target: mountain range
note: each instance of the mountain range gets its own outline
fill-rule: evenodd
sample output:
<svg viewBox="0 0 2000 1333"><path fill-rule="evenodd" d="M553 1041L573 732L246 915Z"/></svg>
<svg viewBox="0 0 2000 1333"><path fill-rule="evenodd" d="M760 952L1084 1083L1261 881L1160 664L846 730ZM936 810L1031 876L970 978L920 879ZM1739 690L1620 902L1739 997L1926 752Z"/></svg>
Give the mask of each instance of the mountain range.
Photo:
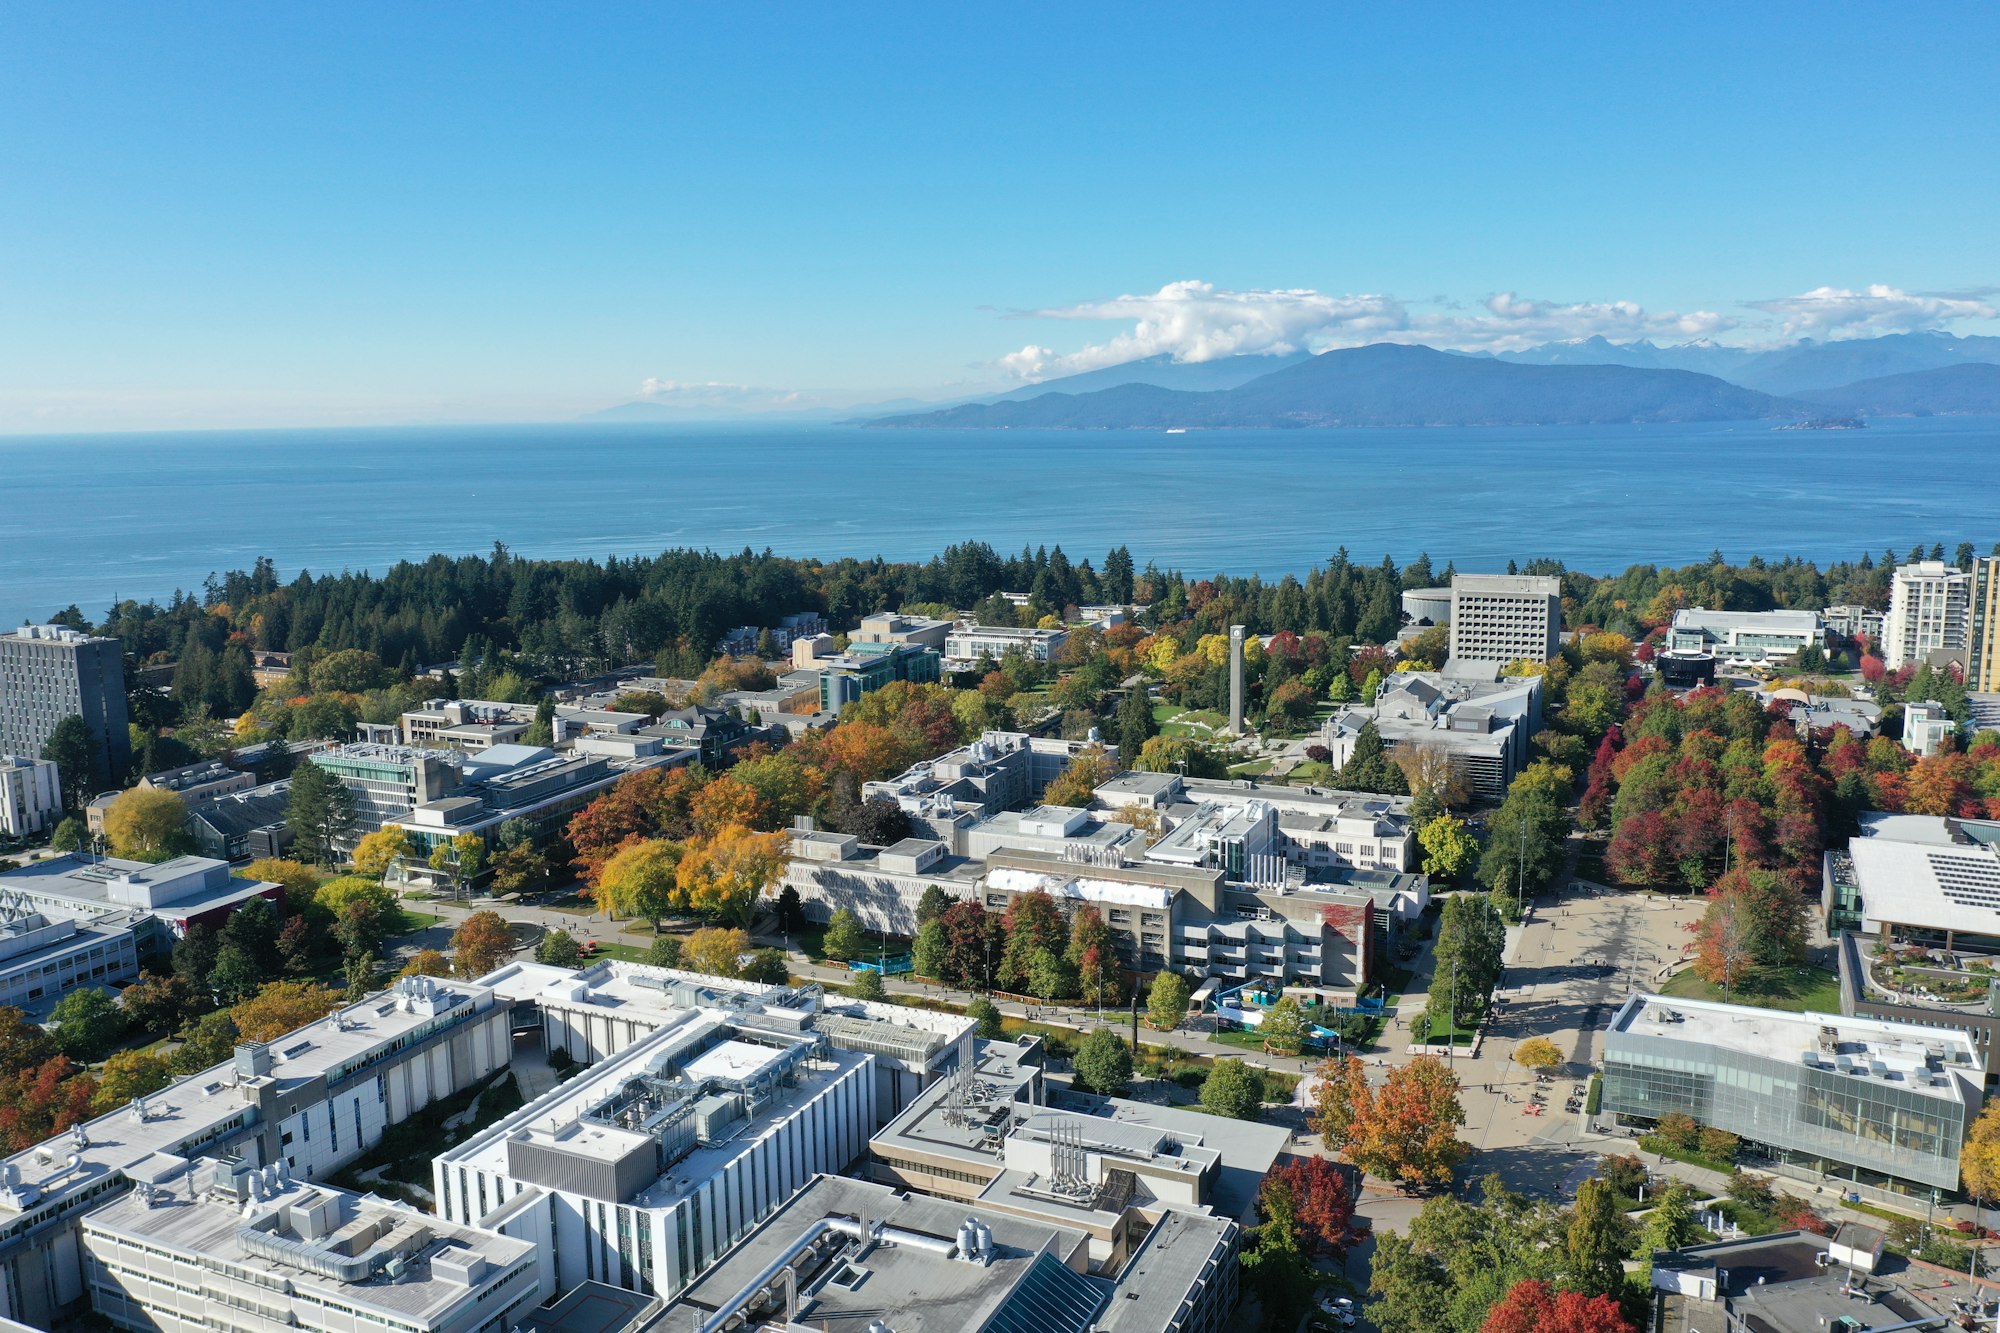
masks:
<svg viewBox="0 0 2000 1333"><path fill-rule="evenodd" d="M1180 364L1158 357L1031 386L994 398L877 419L875 425L971 428L1143 428L1601 424L1809 418L1828 415L1869 416L2000 413L2000 339L1928 333L1824 343L1806 342L1762 352L1702 342L1670 347L1593 338L1496 355L1447 352L1420 346L1378 344L1323 353Z"/></svg>

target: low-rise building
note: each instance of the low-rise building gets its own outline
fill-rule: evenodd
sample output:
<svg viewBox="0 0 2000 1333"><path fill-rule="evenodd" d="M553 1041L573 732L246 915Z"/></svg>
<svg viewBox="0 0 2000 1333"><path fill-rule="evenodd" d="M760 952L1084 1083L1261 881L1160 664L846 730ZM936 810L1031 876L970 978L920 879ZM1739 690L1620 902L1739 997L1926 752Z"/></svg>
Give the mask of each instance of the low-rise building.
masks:
<svg viewBox="0 0 2000 1333"><path fill-rule="evenodd" d="M994 852L1008 849L1048 851L1083 863L1116 865L1139 857L1146 847L1145 837L1131 825L1104 820L1087 809L1039 805L1024 811L1003 811L986 817L966 831L966 854L982 858Z"/></svg>
<svg viewBox="0 0 2000 1333"><path fill-rule="evenodd" d="M923 685L941 680L941 659L935 649L912 643L853 641L846 652L820 660L820 710L834 714L859 697L900 680Z"/></svg>
<svg viewBox="0 0 2000 1333"><path fill-rule="evenodd" d="M282 1166L296 1179L323 1179L379 1143L387 1126L491 1076L509 1062L511 1010L479 985L411 977L268 1044L245 1043L228 1063L194 1074L0 1164L0 1314L47 1329L83 1300L79 1223L85 1214L192 1156L234 1156L258 1166Z"/></svg>
<svg viewBox="0 0 2000 1333"><path fill-rule="evenodd" d="M1086 1233L1065 1222L1017 1216L980 1205L903 1193L883 1185L828 1176L815 1180L661 1313L653 1328L712 1333L724 1330L861 1329L878 1325L904 1333L1214 1333L1233 1317L1237 1305L1239 1227L1222 1219L1176 1214L1153 1229L1115 1276L1091 1274Z"/></svg>
<svg viewBox="0 0 2000 1333"><path fill-rule="evenodd" d="M0 838L26 839L50 832L63 816L59 768L51 761L9 754L0 754Z"/></svg>
<svg viewBox="0 0 2000 1333"><path fill-rule="evenodd" d="M1407 745L1428 745L1444 752L1469 793L1480 800L1500 801L1516 773L1529 761L1531 739L1542 727L1542 682L1539 676L1495 678L1485 671L1464 670L1443 672L1395 672L1385 681L1376 699L1344 706L1324 725L1323 740L1335 766L1347 763L1363 730L1372 723L1388 751Z"/></svg>
<svg viewBox="0 0 2000 1333"><path fill-rule="evenodd" d="M961 622L949 632L944 643L943 656L952 662L971 663L984 659L999 661L1011 653L1017 653L1035 662L1051 662L1069 637L1067 629L1002 626L984 626Z"/></svg>
<svg viewBox="0 0 2000 1333"><path fill-rule="evenodd" d="M194 1163L165 1155L136 1190L85 1217L82 1228L85 1274L93 1310L115 1327L138 1333L208 1333L215 1329L295 1328L316 1333L351 1333L373 1327L408 1333L505 1333L544 1298L534 1247L525 1241L447 1222L409 1207L293 1179L281 1164L259 1169L239 1159L214 1158Z"/></svg>
<svg viewBox="0 0 2000 1333"><path fill-rule="evenodd" d="M1084 749L1101 748L1115 762L1118 748L1089 740L1077 741L1031 736L1025 733L992 731L935 759L919 762L893 778L863 784L863 798L893 800L909 817L918 834L945 842L955 854L968 855L968 831L989 816L1038 802L1050 784L1063 774Z"/></svg>
<svg viewBox="0 0 2000 1333"><path fill-rule="evenodd" d="M1673 1112L1726 1131L1784 1160L1895 1190L1957 1189L1959 1150L1982 1102L1985 1071L1973 1043L1960 1031L1833 1014L1798 1013L1639 994L1620 1005L1604 1036L1603 1110L1620 1117L1652 1123Z"/></svg>
<svg viewBox="0 0 2000 1333"><path fill-rule="evenodd" d="M977 899L985 869L984 863L951 853L945 842L915 837L885 848L865 846L854 837L831 832L806 830L791 832L791 854L783 883L800 894L802 910L808 920L824 923L841 907L854 912L865 929L904 938L914 937L918 929L917 909L926 890L935 885L955 899Z"/></svg>
<svg viewBox="0 0 2000 1333"><path fill-rule="evenodd" d="M190 810L189 826L200 852L206 856L231 861L283 856L295 837L287 823L290 784L288 780L236 791Z"/></svg>
<svg viewBox="0 0 2000 1333"><path fill-rule="evenodd" d="M1824 856L1822 908L1830 930L1855 929L1887 941L2000 955L2000 821L1966 820L1950 817L1863 812L1860 833L1845 849L1831 849Z"/></svg>
<svg viewBox="0 0 2000 1333"><path fill-rule="evenodd" d="M1928 757L1938 752L1947 742L1955 740L1958 734L1957 722L1942 704L1929 701L1915 701L1904 704L1902 745L1905 749L1920 758Z"/></svg>
<svg viewBox="0 0 2000 1333"><path fill-rule="evenodd" d="M117 990L139 975L138 935L145 915L136 911L110 912L76 918L0 903L0 1005L14 1006L40 1019L67 993L85 985Z"/></svg>
<svg viewBox="0 0 2000 1333"><path fill-rule="evenodd" d="M279 885L233 876L227 861L190 855L156 864L76 853L33 861L17 869L0 874L0 905L15 911L44 911L50 915L81 919L137 913L140 919L133 925L141 964L166 951L195 924L218 930L232 911L251 897L263 896L282 904L284 891Z"/></svg>
<svg viewBox="0 0 2000 1333"><path fill-rule="evenodd" d="M1883 611L1851 604L1826 607L1820 614L1827 631L1849 641L1865 637L1871 644L1881 644L1885 615Z"/></svg>
<svg viewBox="0 0 2000 1333"><path fill-rule="evenodd" d="M862 618L860 624L849 636L850 644L864 643L893 644L929 648L942 653L947 636L953 628L953 621L889 612L878 612Z"/></svg>
<svg viewBox="0 0 2000 1333"><path fill-rule="evenodd" d="M1689 608L1676 611L1668 637L1668 647L1673 651L1706 652L1724 660L1758 663L1793 659L1806 646L1825 647L1826 629L1818 611L1778 610L1759 612L1734 612Z"/></svg>
<svg viewBox="0 0 2000 1333"><path fill-rule="evenodd" d="M1876 1228L1845 1222L1832 1237L1797 1231L1731 1239L1669 1251L1654 1251L1650 1257L1653 1328L1728 1333L1859 1333L1868 1329L1941 1330L1970 1323L1967 1299L1986 1299L1977 1282L1884 1255L1885 1234Z"/></svg>

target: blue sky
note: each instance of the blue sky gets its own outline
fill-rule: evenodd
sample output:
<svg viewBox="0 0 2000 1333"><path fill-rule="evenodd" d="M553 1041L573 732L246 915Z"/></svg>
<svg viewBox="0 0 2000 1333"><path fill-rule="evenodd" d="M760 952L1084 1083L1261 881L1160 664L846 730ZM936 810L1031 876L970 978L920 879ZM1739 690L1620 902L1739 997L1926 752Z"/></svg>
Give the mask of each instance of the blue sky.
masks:
<svg viewBox="0 0 2000 1333"><path fill-rule="evenodd" d="M1521 6L377 5L9 5L0 22L0 431L562 417L640 396L698 404L829 403L987 388L1149 350L1196 356L1391 337L1491 346L1585 332L1746 341L1919 326L1994 332L1997 112L1981 55L2000 48L2000 11L1990 6Z"/></svg>

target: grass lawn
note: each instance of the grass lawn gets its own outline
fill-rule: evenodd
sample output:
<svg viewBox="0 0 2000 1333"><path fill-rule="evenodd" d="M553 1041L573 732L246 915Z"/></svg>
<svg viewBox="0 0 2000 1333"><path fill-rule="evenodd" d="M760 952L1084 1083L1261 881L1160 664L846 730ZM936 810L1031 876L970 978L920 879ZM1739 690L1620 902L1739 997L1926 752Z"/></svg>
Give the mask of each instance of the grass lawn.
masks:
<svg viewBox="0 0 2000 1333"><path fill-rule="evenodd" d="M446 919L439 915L418 911L404 907L400 909L401 927L395 934L408 934L424 930L441 923Z"/></svg>
<svg viewBox="0 0 2000 1333"><path fill-rule="evenodd" d="M1801 966L1757 973L1747 982L1727 991L1703 981L1691 966L1676 974L1660 989L1662 994L1685 998L1746 1005L1796 1012L1840 1013L1840 988L1837 974L1833 969Z"/></svg>
<svg viewBox="0 0 2000 1333"><path fill-rule="evenodd" d="M606 957L629 962L645 963L649 950L635 946L617 943L599 942L597 952L585 960L586 964Z"/></svg>
<svg viewBox="0 0 2000 1333"><path fill-rule="evenodd" d="M1229 775L1233 778L1262 776L1269 772L1273 761L1265 759L1232 766L1228 770Z"/></svg>
<svg viewBox="0 0 2000 1333"><path fill-rule="evenodd" d="M1162 735L1212 738L1220 734L1228 725L1227 718L1220 713L1204 710L1190 710L1167 704L1155 704L1154 719Z"/></svg>

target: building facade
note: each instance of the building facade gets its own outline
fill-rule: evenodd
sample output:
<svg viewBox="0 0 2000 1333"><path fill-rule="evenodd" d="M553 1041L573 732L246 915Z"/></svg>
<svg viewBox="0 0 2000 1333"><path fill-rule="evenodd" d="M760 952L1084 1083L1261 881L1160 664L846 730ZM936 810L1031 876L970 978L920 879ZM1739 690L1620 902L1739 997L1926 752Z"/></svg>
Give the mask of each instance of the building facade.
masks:
<svg viewBox="0 0 2000 1333"><path fill-rule="evenodd" d="M1510 575L1456 575L1452 581L1450 619L1450 657L1456 661L1503 665L1518 660L1547 661L1559 650L1562 622L1560 578Z"/></svg>
<svg viewBox="0 0 2000 1333"><path fill-rule="evenodd" d="M1969 630L1970 657L1965 683L1968 690L1981 693L2000 692L2000 556L1975 559L1971 576Z"/></svg>
<svg viewBox="0 0 2000 1333"><path fill-rule="evenodd" d="M1920 664L1935 650L1964 650L1969 644L1972 576L1941 561L1928 560L1902 565L1893 574L1890 610L1885 618L1882 647L1885 664L1890 671Z"/></svg>
<svg viewBox="0 0 2000 1333"><path fill-rule="evenodd" d="M1603 1110L1648 1123L1676 1111L1757 1144L1788 1160L1889 1188L1956 1191L1960 1148L1981 1104L1985 1072L1972 1041L1956 1030L1837 1015L1785 1012L1640 994L1622 1004L1605 1034Z"/></svg>
<svg viewBox="0 0 2000 1333"><path fill-rule="evenodd" d="M92 746L92 780L96 787L121 783L132 763L121 643L118 639L94 636L57 625L29 625L0 636L0 752L39 757L60 722L73 715L82 718Z"/></svg>
<svg viewBox="0 0 2000 1333"><path fill-rule="evenodd" d="M20 755L0 753L0 838L25 839L48 833L62 817L62 800L59 769L53 762Z"/></svg>
<svg viewBox="0 0 2000 1333"><path fill-rule="evenodd" d="M1726 612L1692 608L1675 612L1667 643L1670 651L1694 653L1706 652L1727 660L1757 662L1794 659L1807 646L1825 647L1826 629L1817 611Z"/></svg>
<svg viewBox="0 0 2000 1333"><path fill-rule="evenodd" d="M952 661L975 662L983 658L999 661L1013 651L1038 662L1050 662L1068 639L1065 629L962 624L951 630L944 643L943 655Z"/></svg>
<svg viewBox="0 0 2000 1333"><path fill-rule="evenodd" d="M935 683L941 679L941 660L937 650L914 643L856 641L843 653L819 662L820 711L835 714L855 699L894 682Z"/></svg>

